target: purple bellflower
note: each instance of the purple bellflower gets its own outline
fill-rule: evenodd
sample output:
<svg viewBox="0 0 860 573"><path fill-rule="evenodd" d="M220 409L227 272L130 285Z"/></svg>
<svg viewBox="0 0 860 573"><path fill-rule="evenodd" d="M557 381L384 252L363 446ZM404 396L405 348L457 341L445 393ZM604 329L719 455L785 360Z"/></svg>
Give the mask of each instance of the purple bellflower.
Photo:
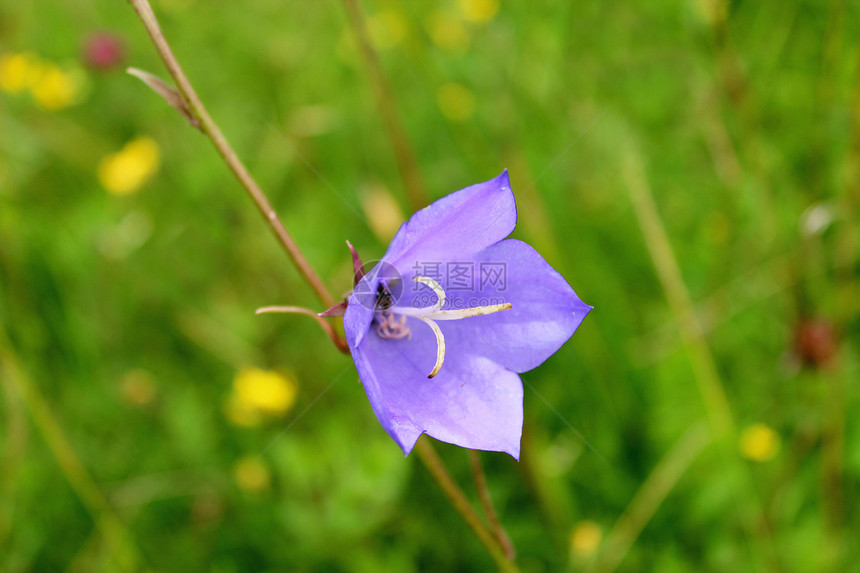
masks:
<svg viewBox="0 0 860 573"><path fill-rule="evenodd" d="M523 415L523 384L518 374L535 368L558 350L572 335L592 307L582 302L562 276L525 242L506 238L514 229L516 221L515 201L506 171L494 179L454 192L414 214L399 230L382 259L365 275L353 250L357 283L347 302L343 320L347 343L373 410L386 431L408 455L422 433L466 448L505 452L519 460Z"/></svg>

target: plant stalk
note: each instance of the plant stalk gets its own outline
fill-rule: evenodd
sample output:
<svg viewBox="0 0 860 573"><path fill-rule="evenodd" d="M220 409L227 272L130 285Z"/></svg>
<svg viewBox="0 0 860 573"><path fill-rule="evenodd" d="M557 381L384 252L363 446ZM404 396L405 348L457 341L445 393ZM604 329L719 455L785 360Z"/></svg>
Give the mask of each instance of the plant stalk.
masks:
<svg viewBox="0 0 860 573"><path fill-rule="evenodd" d="M377 53L374 49L369 37L362 12L357 0L344 0L345 5L360 48L365 65L370 76L375 96L387 131L393 147L398 166L409 201L415 211L429 204L426 191L423 185L417 163L397 113L392 91L382 70Z"/></svg>
<svg viewBox="0 0 860 573"><path fill-rule="evenodd" d="M0 375L26 407L35 426L41 435L65 478L92 518L97 529L109 547L116 565L121 571L137 571L141 563L141 558L128 530L77 455L50 407L32 380L20 365L4 330L0 329Z"/></svg>
<svg viewBox="0 0 860 573"><path fill-rule="evenodd" d="M481 461L479 452L469 449L468 452L471 466L476 486L484 512L488 519L493 533L497 541L504 551L505 555L509 561L514 561L515 557L515 551L510 539L500 521L492 501Z"/></svg>
<svg viewBox="0 0 860 573"><path fill-rule="evenodd" d="M503 549L471 506L464 493L456 484L435 449L426 437L422 436L416 444L415 449L420 459L451 503L484 546L499 569L504 573L519 573L519 569L513 561L508 559L503 552Z"/></svg>
<svg viewBox="0 0 860 573"><path fill-rule="evenodd" d="M163 34L149 2L145 0L129 0L142 22L194 118L199 122L199 127L209 138L216 149L264 217L269 227L300 273L314 291L318 298L326 308L333 306L336 302L319 277L310 265L289 233L266 197L228 142L221 131L204 106L181 68Z"/></svg>

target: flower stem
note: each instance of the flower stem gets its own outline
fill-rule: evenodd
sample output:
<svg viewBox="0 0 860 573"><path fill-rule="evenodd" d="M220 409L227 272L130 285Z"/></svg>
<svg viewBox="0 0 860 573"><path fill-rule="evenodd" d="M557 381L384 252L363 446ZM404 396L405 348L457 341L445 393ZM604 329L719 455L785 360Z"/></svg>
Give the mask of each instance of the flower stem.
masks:
<svg viewBox="0 0 860 573"><path fill-rule="evenodd" d="M519 569L513 561L506 557L500 544L493 536L471 506L462 490L456 484L441 459L428 439L422 436L416 444L415 449L420 459L451 503L487 550L499 569L505 573L519 573Z"/></svg>
<svg viewBox="0 0 860 573"><path fill-rule="evenodd" d="M357 0L344 0L345 5L361 51L365 65L370 76L374 91L386 129L392 144L405 189L411 205L415 211L424 207L429 203L421 178L416 160L398 116L390 87L382 71L378 57L371 43L362 13Z"/></svg>
<svg viewBox="0 0 860 573"><path fill-rule="evenodd" d="M70 486L94 521L95 526L104 539L111 552L117 568L122 571L137 571L141 564L141 558L128 530L77 455L49 405L25 370L21 367L7 334L0 325L0 380L18 395L13 399L20 399L28 411L36 428L41 434L50 452Z"/></svg>
<svg viewBox="0 0 860 573"><path fill-rule="evenodd" d="M721 440L731 439L735 432L735 422L713 356L705 339L704 332L685 284L678 264L649 186L639 156L635 150L631 150L625 158L623 173L635 212L672 314L677 323L694 371L698 389L706 410L711 427L716 437Z"/></svg>
<svg viewBox="0 0 860 573"><path fill-rule="evenodd" d="M515 558L515 551L510 539L500 521L491 499L484 471L482 465L479 452L469 449L468 452L476 486L484 512L488 518L492 531L503 550L508 560L512 562Z"/></svg>
<svg viewBox="0 0 860 573"><path fill-rule="evenodd" d="M676 322L690 362L710 427L724 462L739 467L745 480L746 492L745 499L735 501L738 514L749 540L759 537L764 544L769 570L780 570L780 560L762 502L756 491L754 477L738 458L733 449L737 439L737 427L715 361L682 274L645 173L641 157L635 144L630 144L626 150L622 171L640 228L671 312ZM752 566L759 570L766 569L757 563Z"/></svg>
<svg viewBox="0 0 860 573"><path fill-rule="evenodd" d="M306 280L325 307L333 306L336 302L323 283L303 255L294 240L286 229L266 197L228 142L198 97L175 57L161 30L150 4L147 0L129 0L142 22L194 118L198 121L201 131L207 135L218 152L262 214L271 230L302 276Z"/></svg>
<svg viewBox="0 0 860 573"><path fill-rule="evenodd" d="M256 314L269 313L292 313L303 314L312 318L316 321L333 343L338 350L345 354L349 354L350 352L347 342L340 336L333 326L316 312L306 308L294 306L272 306L257 309Z"/></svg>
<svg viewBox="0 0 860 573"><path fill-rule="evenodd" d="M597 557L586 569L586 573L612 573L617 569L641 532L657 511L668 495L697 458L714 439L705 421L695 423L689 428L672 448L656 465L610 531L602 545Z"/></svg>

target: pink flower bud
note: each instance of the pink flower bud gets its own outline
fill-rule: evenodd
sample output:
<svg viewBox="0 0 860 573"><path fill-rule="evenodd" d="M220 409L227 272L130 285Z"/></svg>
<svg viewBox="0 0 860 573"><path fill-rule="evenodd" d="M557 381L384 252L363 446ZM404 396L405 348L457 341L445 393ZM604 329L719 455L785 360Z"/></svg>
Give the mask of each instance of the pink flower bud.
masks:
<svg viewBox="0 0 860 573"><path fill-rule="evenodd" d="M107 32L98 32L90 35L86 40L84 45L82 57L86 65L91 68L98 71L107 71L118 67L123 63L125 50L124 43L120 37L114 34Z"/></svg>

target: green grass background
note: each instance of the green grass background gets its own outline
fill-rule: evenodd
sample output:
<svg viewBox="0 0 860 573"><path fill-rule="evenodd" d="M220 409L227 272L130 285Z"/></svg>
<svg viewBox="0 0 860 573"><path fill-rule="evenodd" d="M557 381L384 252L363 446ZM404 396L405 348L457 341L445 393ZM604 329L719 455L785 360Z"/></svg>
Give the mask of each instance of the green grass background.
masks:
<svg viewBox="0 0 860 573"><path fill-rule="evenodd" d="M436 9L457 15L457 2L419 3L366 0L365 14L395 13L404 25L402 39L379 54L428 194L434 199L509 169L521 219L514 236L534 244L595 309L570 342L540 368L526 374L524 461L483 454L490 489L525 572L607 570L628 571L860 571L858 378L860 89L858 82L860 4L852 0L506 2L488 23L466 25L471 42L461 51L434 45L426 23ZM486 571L494 566L418 461L404 456L376 422L348 357L336 352L312 321L296 316L253 316L254 309L271 303L319 307L207 140L138 81L120 71L89 75L83 101L58 112L45 112L24 96L0 93L0 423L0 571ZM362 190L382 184L408 214L410 209L369 78L341 2L164 0L153 3L167 37L199 94L330 289L338 294L351 287L347 239L369 260L387 247L367 224L361 205ZM80 45L94 31L110 30L124 39L126 64L167 76L131 6L121 1L0 1L0 51L36 53L63 66L80 66ZM234 375L244 365L290 370L299 382L298 402L287 417L254 429L235 427L223 414ZM783 445L774 460L756 464L737 454L737 432L710 444L705 420L717 409L699 390L711 355L737 429L760 422L775 428ZM150 135L162 149L162 167L140 192L126 198L109 195L96 180L97 164L136 135ZM659 234L642 229L630 192L652 194L675 259L705 334L705 347L678 312L651 258ZM793 340L810 318L833 325L835 358L827 364L802 365ZM235 461L262 453L273 482L263 493L243 493L232 478ZM476 111L462 122L447 119L437 104L438 88L453 81L474 93ZM125 401L120 381L136 369L150 374L158 397L146 408ZM570 534L583 519L597 523L604 535L597 559L571 553ZM476 500L464 451L439 443L440 452L472 500ZM323 106L333 120L325 132L309 136L297 127L307 106ZM112 509L108 514L73 482L86 471ZM832 222L813 234L804 230L811 207L831 215ZM130 220L148 230L140 241L121 242ZM52 427L71 448L49 448Z"/></svg>

